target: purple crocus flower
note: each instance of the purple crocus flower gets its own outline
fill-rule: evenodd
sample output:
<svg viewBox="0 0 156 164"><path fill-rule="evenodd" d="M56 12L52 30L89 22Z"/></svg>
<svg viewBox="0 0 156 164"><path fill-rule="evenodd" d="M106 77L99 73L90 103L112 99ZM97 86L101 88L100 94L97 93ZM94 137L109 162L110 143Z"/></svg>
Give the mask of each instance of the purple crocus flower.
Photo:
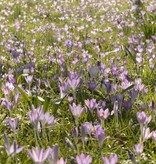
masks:
<svg viewBox="0 0 156 164"><path fill-rule="evenodd" d="M142 91L144 88L144 84L142 84L142 80L143 79L139 78L135 80L135 89L138 91Z"/></svg>
<svg viewBox="0 0 156 164"><path fill-rule="evenodd" d="M17 91L14 96L13 101L14 106L17 105L18 101L20 97L20 92Z"/></svg>
<svg viewBox="0 0 156 164"><path fill-rule="evenodd" d="M104 129L100 126L96 128L95 133L96 136L98 140L100 148L101 147L102 147L105 137L105 133Z"/></svg>
<svg viewBox="0 0 156 164"><path fill-rule="evenodd" d="M35 148L31 149L33 150L28 150L29 155L34 162L36 164L43 164L44 162L48 157L50 150L48 147L45 151L42 149L41 150L37 147Z"/></svg>
<svg viewBox="0 0 156 164"><path fill-rule="evenodd" d="M14 87L13 83L7 82L4 84L2 84L2 90L5 95L5 96L9 96L10 92L14 91L15 87Z"/></svg>
<svg viewBox="0 0 156 164"><path fill-rule="evenodd" d="M55 120L53 114L51 117L49 112L44 113L42 112L39 119L41 123L45 126L47 124L53 126L55 124Z"/></svg>
<svg viewBox="0 0 156 164"><path fill-rule="evenodd" d="M60 93L60 97L63 98L66 96L68 88L69 85L67 80L63 80L62 77L59 77L59 85Z"/></svg>
<svg viewBox="0 0 156 164"><path fill-rule="evenodd" d="M13 58L15 58L19 57L20 53L19 52L15 52L17 51L13 48L10 48L9 52L12 54Z"/></svg>
<svg viewBox="0 0 156 164"><path fill-rule="evenodd" d="M66 40L64 45L68 47L72 47L73 46L73 42L70 40Z"/></svg>
<svg viewBox="0 0 156 164"><path fill-rule="evenodd" d="M101 108L101 109L97 111L99 118L103 120L107 118L109 118L107 117L111 114L110 113L108 108L104 110Z"/></svg>
<svg viewBox="0 0 156 164"><path fill-rule="evenodd" d="M132 100L127 100L129 101L124 101L123 104L123 106L125 110L129 110L131 108L132 104Z"/></svg>
<svg viewBox="0 0 156 164"><path fill-rule="evenodd" d="M6 98L2 98L2 100L1 105L5 107L9 110L12 110L13 108L13 103L9 102Z"/></svg>
<svg viewBox="0 0 156 164"><path fill-rule="evenodd" d="M82 142L84 143L86 135L87 135L91 136L92 130L93 128L92 123L88 122L85 122L81 127L81 134Z"/></svg>
<svg viewBox="0 0 156 164"><path fill-rule="evenodd" d="M152 137L152 132L150 132L150 128L147 128L143 127L143 134L142 132L143 143L146 139L147 140Z"/></svg>
<svg viewBox="0 0 156 164"><path fill-rule="evenodd" d="M155 110L155 102L152 100L149 106L151 110Z"/></svg>
<svg viewBox="0 0 156 164"><path fill-rule="evenodd" d="M137 97L139 92L138 91L134 89L133 91L129 91L128 93L130 96L132 101Z"/></svg>
<svg viewBox="0 0 156 164"><path fill-rule="evenodd" d="M89 99L85 100L85 102L86 106L92 113L94 109L98 107L98 102L97 104L96 99L92 99L90 100Z"/></svg>
<svg viewBox="0 0 156 164"><path fill-rule="evenodd" d="M14 75L10 74L8 78L10 83L15 84L16 84L16 78L15 80Z"/></svg>
<svg viewBox="0 0 156 164"><path fill-rule="evenodd" d="M18 119L17 118L13 119L8 118L8 123L10 127L10 129L11 129L15 132L16 129L18 124Z"/></svg>
<svg viewBox="0 0 156 164"><path fill-rule="evenodd" d="M137 112L137 119L140 125L146 124L147 125L151 120L151 116L148 117L145 112L141 111L143 112Z"/></svg>
<svg viewBox="0 0 156 164"><path fill-rule="evenodd" d="M97 86L97 85L94 81L90 81L89 83L88 81L88 86L91 90L95 90Z"/></svg>
<svg viewBox="0 0 156 164"><path fill-rule="evenodd" d="M59 148L57 144L56 144L52 147L54 148L49 148L49 157L48 155L49 164L57 164L58 157L59 153Z"/></svg>
<svg viewBox="0 0 156 164"><path fill-rule="evenodd" d="M74 138L75 142L77 142L78 136L78 128L76 127L75 126L72 130L72 134Z"/></svg>
<svg viewBox="0 0 156 164"><path fill-rule="evenodd" d="M113 109L114 113L117 113L119 108L119 105L117 100L116 102L115 100Z"/></svg>
<svg viewBox="0 0 156 164"><path fill-rule="evenodd" d="M6 151L8 156L12 156L12 157L16 154L20 153L24 148L24 146L20 147L18 146L15 140L14 140L12 145L11 146L8 140L8 137L6 133L4 133L4 141L5 139L4 147Z"/></svg>
<svg viewBox="0 0 156 164"><path fill-rule="evenodd" d="M25 78L25 79L28 85L30 86L32 82L33 78L34 77L30 75L26 77Z"/></svg>
<svg viewBox="0 0 156 164"><path fill-rule="evenodd" d="M92 66L89 70L89 74L92 78L93 77L97 75L99 71L99 67L97 66Z"/></svg>
<svg viewBox="0 0 156 164"><path fill-rule="evenodd" d="M139 155L143 152L143 144L136 144L136 146L135 144L133 148L136 154Z"/></svg>
<svg viewBox="0 0 156 164"><path fill-rule="evenodd" d="M120 105L122 103L124 98L123 94L117 94L116 97Z"/></svg>
<svg viewBox="0 0 156 164"><path fill-rule="evenodd" d="M118 68L114 65L113 64L111 72L113 76L117 76L118 74Z"/></svg>
<svg viewBox="0 0 156 164"><path fill-rule="evenodd" d="M142 111L143 112L137 112L137 119L140 124L144 124L145 123L147 118L146 113Z"/></svg>
<svg viewBox="0 0 156 164"><path fill-rule="evenodd" d="M92 161L92 157L89 155L87 156L84 154L82 152L80 156L76 156L76 160L77 164L91 164Z"/></svg>
<svg viewBox="0 0 156 164"><path fill-rule="evenodd" d="M82 109L81 105L76 105L74 102L71 106L70 104L70 109L75 119L78 120L78 119L81 115L83 111L83 107Z"/></svg>
<svg viewBox="0 0 156 164"><path fill-rule="evenodd" d="M29 114L29 118L32 123L37 130L38 126L41 116L43 116L43 108L41 107L39 107L35 109L33 105L32 108L32 109L30 113Z"/></svg>
<svg viewBox="0 0 156 164"><path fill-rule="evenodd" d="M108 93L111 91L112 87L112 86L109 80L107 79L106 79L103 84L102 87L105 91L105 88Z"/></svg>
<svg viewBox="0 0 156 164"><path fill-rule="evenodd" d="M105 164L117 164L118 158L119 157L115 154L116 155L110 155L108 159L106 156L102 157L102 159L104 163Z"/></svg>
<svg viewBox="0 0 156 164"><path fill-rule="evenodd" d="M81 82L80 78L74 78L70 79L69 77L68 82L69 88L70 86L73 91L74 91L80 86L80 82Z"/></svg>

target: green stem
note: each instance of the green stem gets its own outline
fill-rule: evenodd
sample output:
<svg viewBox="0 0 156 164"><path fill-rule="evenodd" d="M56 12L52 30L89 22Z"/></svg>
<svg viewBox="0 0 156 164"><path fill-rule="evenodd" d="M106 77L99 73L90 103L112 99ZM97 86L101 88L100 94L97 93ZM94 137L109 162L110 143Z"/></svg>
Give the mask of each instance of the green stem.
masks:
<svg viewBox="0 0 156 164"><path fill-rule="evenodd" d="M36 128L34 128L34 135L37 147L38 145L39 147L39 144L37 138L36 132Z"/></svg>

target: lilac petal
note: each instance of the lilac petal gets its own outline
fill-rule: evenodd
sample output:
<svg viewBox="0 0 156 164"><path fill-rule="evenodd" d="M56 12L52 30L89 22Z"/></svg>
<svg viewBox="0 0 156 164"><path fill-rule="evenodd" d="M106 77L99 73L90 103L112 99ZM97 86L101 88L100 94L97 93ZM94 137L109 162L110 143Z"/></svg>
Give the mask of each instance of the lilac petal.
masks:
<svg viewBox="0 0 156 164"><path fill-rule="evenodd" d="M48 125L49 124L53 125L54 123L54 116L51 116L48 121Z"/></svg>
<svg viewBox="0 0 156 164"><path fill-rule="evenodd" d="M34 156L32 152L30 151L32 150L28 150L28 153L31 159L32 158L34 161Z"/></svg>
<svg viewBox="0 0 156 164"><path fill-rule="evenodd" d="M92 162L92 157L88 155L86 158L86 162L89 164Z"/></svg>
<svg viewBox="0 0 156 164"><path fill-rule="evenodd" d="M118 160L118 158L116 154L114 155L110 155L110 159L109 157L110 161L110 164L116 164Z"/></svg>
<svg viewBox="0 0 156 164"><path fill-rule="evenodd" d="M59 153L59 149L58 145L55 145L53 149L54 153L54 157L57 161Z"/></svg>
<svg viewBox="0 0 156 164"><path fill-rule="evenodd" d="M26 146L23 146L21 147L17 149L16 148L16 153L18 153L22 151L25 147Z"/></svg>
<svg viewBox="0 0 156 164"><path fill-rule="evenodd" d="M46 160L49 155L50 151L50 149L48 147L47 150L44 152L43 161Z"/></svg>
<svg viewBox="0 0 156 164"><path fill-rule="evenodd" d="M102 157L102 159L104 162L104 164L110 164L109 159L106 157Z"/></svg>
<svg viewBox="0 0 156 164"><path fill-rule="evenodd" d="M36 148L32 149L32 159L37 162L39 157L39 150L36 146Z"/></svg>
<svg viewBox="0 0 156 164"><path fill-rule="evenodd" d="M80 157L78 156L76 156L76 160L77 164L82 164L81 161Z"/></svg>
<svg viewBox="0 0 156 164"><path fill-rule="evenodd" d="M43 160L44 156L44 152L42 148L40 151L39 158L39 162L45 161Z"/></svg>
<svg viewBox="0 0 156 164"><path fill-rule="evenodd" d="M7 134L5 132L4 134L5 146L6 147L10 147L10 143L9 143Z"/></svg>

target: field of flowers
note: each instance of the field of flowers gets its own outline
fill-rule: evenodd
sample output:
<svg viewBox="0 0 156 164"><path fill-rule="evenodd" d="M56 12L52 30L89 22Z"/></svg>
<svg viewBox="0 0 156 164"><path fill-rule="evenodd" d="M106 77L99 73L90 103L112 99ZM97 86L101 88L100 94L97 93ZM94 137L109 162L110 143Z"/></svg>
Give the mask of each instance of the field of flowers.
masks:
<svg viewBox="0 0 156 164"><path fill-rule="evenodd" d="M0 0L0 117L0 164L92 164L156 164L156 0Z"/></svg>

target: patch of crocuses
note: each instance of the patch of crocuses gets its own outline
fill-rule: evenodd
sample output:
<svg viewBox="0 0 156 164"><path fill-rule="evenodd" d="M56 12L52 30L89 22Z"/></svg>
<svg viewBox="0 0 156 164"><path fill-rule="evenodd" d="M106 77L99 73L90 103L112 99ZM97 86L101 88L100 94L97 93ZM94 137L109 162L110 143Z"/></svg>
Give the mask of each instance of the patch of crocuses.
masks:
<svg viewBox="0 0 156 164"><path fill-rule="evenodd" d="M5 164L5 163L28 164L32 163L39 164L92 164L129 164L156 163L156 60L156 5L155 0L59 0L0 0L0 117L0 163Z"/></svg>

